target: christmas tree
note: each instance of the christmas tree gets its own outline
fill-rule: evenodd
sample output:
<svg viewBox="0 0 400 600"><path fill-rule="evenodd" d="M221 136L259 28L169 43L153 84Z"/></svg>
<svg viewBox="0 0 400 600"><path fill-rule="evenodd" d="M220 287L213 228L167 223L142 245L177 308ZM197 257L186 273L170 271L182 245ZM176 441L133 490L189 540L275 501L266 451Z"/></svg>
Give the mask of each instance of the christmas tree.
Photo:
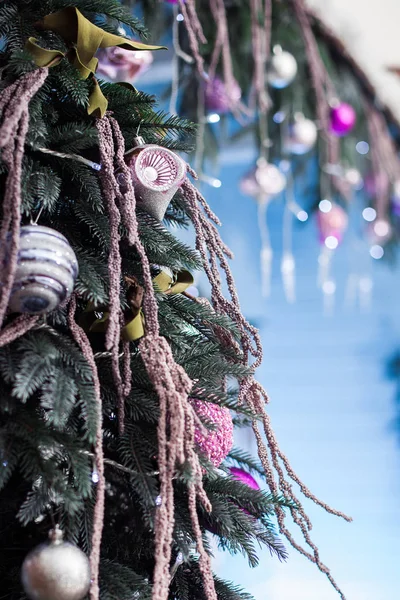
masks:
<svg viewBox="0 0 400 600"><path fill-rule="evenodd" d="M315 498L299 479L278 446L265 410L266 393L253 377L263 357L257 331L242 316L228 261L231 253L218 236L219 221L191 181L196 175L176 152L189 150L195 127L191 122L156 110L155 99L126 84L108 84L96 78L97 50L114 47L135 52L159 50L137 40L144 31L140 22L114 0L65 2L61 0L8 0L0 8L2 82L0 94L1 216L0 382L1 590L4 599L62 600L151 598L155 600L200 598L230 600L250 598L245 591L211 573L210 536L214 535L222 549L246 554L252 567L258 563L256 545L265 545L279 558L287 558L279 533L317 565L344 599L309 535L310 522L289 481L299 484L303 494L334 514L349 519ZM239 426L253 426L261 462L232 446L233 421ZM187 291L198 269L204 269L210 282L210 301L195 298ZM194 227L197 248L185 246L171 234L169 226ZM308 549L295 540L285 523L285 511L300 528ZM269 488L263 492L251 474L264 478ZM221 275L226 278L227 298L222 291ZM121 35L121 23L133 33Z"/></svg>

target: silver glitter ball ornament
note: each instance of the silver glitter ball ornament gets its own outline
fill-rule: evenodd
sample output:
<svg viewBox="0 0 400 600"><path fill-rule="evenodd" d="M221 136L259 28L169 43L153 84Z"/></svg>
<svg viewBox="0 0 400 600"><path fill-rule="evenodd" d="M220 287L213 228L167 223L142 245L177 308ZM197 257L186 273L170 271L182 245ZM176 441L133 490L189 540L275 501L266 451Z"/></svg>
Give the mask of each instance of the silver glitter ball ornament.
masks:
<svg viewBox="0 0 400 600"><path fill-rule="evenodd" d="M288 52L282 50L281 46L276 46L274 49L274 53L271 57L267 70L267 79L272 88L281 89L286 88L294 79L297 73L297 62L293 55Z"/></svg>
<svg viewBox="0 0 400 600"><path fill-rule="evenodd" d="M63 535L60 528L50 531L50 542L40 545L28 554L24 561L22 568L22 582L25 593L32 600L82 600L88 592L91 579L89 561L86 555L77 547L72 544L63 541Z"/></svg>
<svg viewBox="0 0 400 600"><path fill-rule="evenodd" d="M186 163L173 152L157 145L141 145L133 152L128 160L128 164L131 174L138 206L159 221L163 219L169 204L175 194L184 181L186 174Z"/></svg>
<svg viewBox="0 0 400 600"><path fill-rule="evenodd" d="M17 267L9 300L9 309L13 312L35 314L42 314L49 313L70 296L73 290L75 281L78 274L78 263L75 255L66 238L59 232L47 227L36 225L28 225L21 228L20 235Z"/></svg>

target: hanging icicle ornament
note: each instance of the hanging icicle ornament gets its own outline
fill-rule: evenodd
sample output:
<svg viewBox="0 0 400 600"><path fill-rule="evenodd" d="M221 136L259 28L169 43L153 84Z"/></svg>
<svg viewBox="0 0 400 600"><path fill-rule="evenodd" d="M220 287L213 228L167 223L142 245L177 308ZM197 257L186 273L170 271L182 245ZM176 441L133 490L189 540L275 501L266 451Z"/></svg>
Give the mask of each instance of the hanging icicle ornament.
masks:
<svg viewBox="0 0 400 600"><path fill-rule="evenodd" d="M137 51L128 50L121 47L116 46L102 49L98 52L97 57L99 61L98 66L95 74L106 80L114 83L119 82L127 82L132 83L150 68L153 61L153 53L147 50Z"/></svg>
<svg viewBox="0 0 400 600"><path fill-rule="evenodd" d="M289 125L288 132L284 140L284 149L288 154L301 155L305 154L313 148L317 139L318 133L316 124L311 120L304 117L303 113L296 113L294 117L294 122Z"/></svg>
<svg viewBox="0 0 400 600"><path fill-rule="evenodd" d="M219 467L222 462L229 453L233 445L233 422L230 412L227 408L208 402L192 399L191 403L198 417L204 421L206 421L214 426L213 431L197 425L195 431L195 437L196 443L199 449L215 467Z"/></svg>
<svg viewBox="0 0 400 600"><path fill-rule="evenodd" d="M273 53L269 61L267 68L267 80L269 84L272 87L276 89L283 89L290 85L296 77L298 67L296 60L292 54L283 50L281 46L277 45L273 47Z"/></svg>
<svg viewBox="0 0 400 600"><path fill-rule="evenodd" d="M58 526L49 533L49 542L40 545L29 553L25 559L22 568L22 582L25 593L32 600L82 600L89 590L91 578L89 560L84 552L74 545L63 540L63 534Z"/></svg>
<svg viewBox="0 0 400 600"><path fill-rule="evenodd" d="M146 143L142 137L138 136L134 141L134 147L125 156L131 176L132 183L134 188L138 207L142 209L160 222L163 218L172 198L182 184L186 175L186 163L173 152L160 146ZM122 189L126 189L126 181L124 173L119 173L118 178Z"/></svg>
<svg viewBox="0 0 400 600"><path fill-rule="evenodd" d="M261 239L260 262L262 295L267 298L270 294L271 280L271 272L273 253L270 241L269 231L267 221L267 215L269 204L272 198L282 192L285 188L287 181L285 175L274 165L268 162L264 157L260 157L257 161L256 166L247 173L240 181L240 188L242 192L254 198L257 202L258 220L258 225Z"/></svg>
<svg viewBox="0 0 400 600"><path fill-rule="evenodd" d="M354 128L356 121L356 113L353 107L347 103L335 100L331 103L330 122L330 127L331 131L335 136L340 137L346 136Z"/></svg>
<svg viewBox="0 0 400 600"><path fill-rule="evenodd" d="M237 106L241 98L241 90L236 80L233 80L230 90L228 91L225 83L218 77L214 77L214 78L205 83L205 107L207 112L211 112L219 114L226 114Z"/></svg>
<svg viewBox="0 0 400 600"><path fill-rule="evenodd" d="M22 227L20 231L17 265L9 299L8 307L11 312L34 314L46 314L55 309L71 295L78 272L78 264L75 254L65 237L56 230L46 227L33 224Z"/></svg>

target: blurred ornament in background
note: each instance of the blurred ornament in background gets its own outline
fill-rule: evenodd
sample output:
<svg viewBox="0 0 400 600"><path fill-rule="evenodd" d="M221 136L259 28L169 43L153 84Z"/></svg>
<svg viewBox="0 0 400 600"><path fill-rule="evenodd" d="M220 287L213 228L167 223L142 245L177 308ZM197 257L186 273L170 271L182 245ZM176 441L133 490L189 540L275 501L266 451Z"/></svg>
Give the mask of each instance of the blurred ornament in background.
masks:
<svg viewBox="0 0 400 600"><path fill-rule="evenodd" d="M209 429L196 424L195 435L195 440L199 449L215 467L219 467L231 450L233 445L233 421L229 409L215 404L199 400L192 399L191 403L196 414L201 420L214 426L213 430Z"/></svg>
<svg viewBox="0 0 400 600"><path fill-rule="evenodd" d="M341 243L343 236L348 224L348 216L345 210L339 205L333 202L327 201L321 201L319 210L317 212L317 224L319 232L319 238L321 243L326 245L328 249L334 249ZM329 211L324 208L328 208L328 204L321 204L326 202L330 204Z"/></svg>
<svg viewBox="0 0 400 600"><path fill-rule="evenodd" d="M399 217L400 217L400 181L396 181L393 186L393 191L391 199L391 203L392 209L393 214Z"/></svg>
<svg viewBox="0 0 400 600"><path fill-rule="evenodd" d="M228 90L226 85L218 76L207 82L205 85L205 107L208 112L220 114L226 114L237 105L241 98L241 90L237 82L234 81L230 90Z"/></svg>
<svg viewBox="0 0 400 600"><path fill-rule="evenodd" d="M354 128L356 121L356 113L354 109L350 104L343 102L338 102L331 107L330 121L331 131L335 136L341 137L346 135Z"/></svg>
<svg viewBox="0 0 400 600"><path fill-rule="evenodd" d="M240 182L240 190L245 194L257 198L268 198L282 192L286 186L286 178L282 172L274 165L270 163L264 158L259 158L257 161L256 166L250 170L247 174L243 176Z"/></svg>
<svg viewBox="0 0 400 600"><path fill-rule="evenodd" d="M9 300L9 308L11 312L34 314L46 314L55 309L71 295L78 273L78 264L75 254L66 238L56 230L43 226L33 224L21 227L19 243L18 260L12 288Z"/></svg>
<svg viewBox="0 0 400 600"><path fill-rule="evenodd" d="M133 82L142 74L148 70L153 61L153 53L147 50L137 51L132 51L117 46L103 49L98 52L97 56L99 60L96 75L111 82Z"/></svg>
<svg viewBox="0 0 400 600"><path fill-rule="evenodd" d="M363 178L359 170L355 168L349 168L344 171L344 177L347 182L352 186L354 190L359 190L363 189L364 185L364 183Z"/></svg>
<svg viewBox="0 0 400 600"><path fill-rule="evenodd" d="M137 137L134 141L135 148L127 153L127 161L131 174L137 200L137 206L161 222L173 196L182 184L186 175L186 163L177 155L168 149L155 145L147 145L142 137ZM121 173L118 178L122 191L124 187L124 177Z"/></svg>
<svg viewBox="0 0 400 600"><path fill-rule="evenodd" d="M270 59L267 69L267 80L271 87L278 89L282 89L290 85L296 76L297 72L297 63L293 55L286 51L282 50L281 46L278 45L273 47L273 53Z"/></svg>
<svg viewBox="0 0 400 600"><path fill-rule="evenodd" d="M381 196L379 195L387 193L389 183L387 175L382 171L375 173L371 172L366 175L364 181L364 188L368 195L372 197Z"/></svg>
<svg viewBox="0 0 400 600"><path fill-rule="evenodd" d="M288 133L284 141L284 150L288 153L298 155L302 155L308 152L312 149L316 142L318 134L316 125L312 120L305 118L302 113L296 113L294 117L294 122L289 125Z"/></svg>
<svg viewBox="0 0 400 600"><path fill-rule="evenodd" d="M235 467L231 467L229 470L233 478L239 481L243 484L255 490L259 490L260 486L252 475L246 471L240 468Z"/></svg>
<svg viewBox="0 0 400 600"><path fill-rule="evenodd" d="M63 534L58 526L49 533L50 542L40 545L31 551L26 557L22 566L22 584L25 592L31 600L82 600L89 590L91 578L89 561L87 555L76 546L63 540Z"/></svg>
<svg viewBox="0 0 400 600"><path fill-rule="evenodd" d="M375 244L384 245L390 238L392 234L392 229L391 224L387 220L382 218L378 218L373 222L369 223L367 230L367 234L369 242L373 245Z"/></svg>

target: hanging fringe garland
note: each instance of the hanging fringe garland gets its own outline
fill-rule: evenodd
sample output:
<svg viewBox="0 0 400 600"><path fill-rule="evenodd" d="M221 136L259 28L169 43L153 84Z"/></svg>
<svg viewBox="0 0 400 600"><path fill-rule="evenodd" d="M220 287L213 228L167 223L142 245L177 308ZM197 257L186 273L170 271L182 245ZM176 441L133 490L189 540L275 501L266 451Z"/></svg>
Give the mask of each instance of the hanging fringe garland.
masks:
<svg viewBox="0 0 400 600"><path fill-rule="evenodd" d="M279 507L275 508L280 531L294 548L316 565L326 575L333 586L343 600L346 598L337 585L328 568L320 561L318 549L309 536L312 525L302 505L293 491L291 481L297 484L304 496L320 506L326 511L350 522L351 518L343 513L332 508L312 494L295 473L286 457L279 448L265 406L268 401L267 393L252 375L239 382L239 402L248 405L254 415L261 416L266 442L266 445L259 430L258 420L253 419L253 429L257 443L259 456L264 468L268 485L273 494L281 493L298 507L291 510L291 516L299 528L310 551L298 544L286 526L284 511ZM258 331L245 320L242 314L233 278L227 260L232 256L230 251L221 240L215 226L219 222L197 189L187 180L182 189L187 202L196 234L196 247L202 258L203 266L211 285L211 294L213 306L217 313L226 314L234 321L240 332L244 364L249 364L250 356L254 358L252 365L254 372L262 362L262 349ZM230 299L225 298L222 291L219 267L224 272ZM195 178L195 173L189 169L189 173Z"/></svg>
<svg viewBox="0 0 400 600"><path fill-rule="evenodd" d="M373 172L373 176L377 179L376 192L376 207L378 219L386 219L389 211L390 193L390 187L398 181L400 181L400 163L396 149L392 138L388 130L385 119L379 110L373 105L371 101L365 101L364 105L366 113L370 140L374 140L371 146L371 153Z"/></svg>
<svg viewBox="0 0 400 600"><path fill-rule="evenodd" d="M29 125L29 102L42 86L48 74L48 68L40 68L28 73L3 90L0 95L0 108L2 120L0 128L0 146L2 159L8 170L5 186L5 191L2 209L2 223L0 233L0 263L2 267L2 281L0 303L0 328L3 322L6 312L17 264L20 230L21 208L21 186L22 162L26 137Z"/></svg>
<svg viewBox="0 0 400 600"><path fill-rule="evenodd" d="M170 346L159 332L158 311L148 259L139 237L138 226L135 209L136 201L129 170L124 160L125 148L124 140L117 121L106 115L97 125L103 166L102 185L109 212L112 237L109 267L110 279L116 277L115 271L111 272L112 267L120 274L121 257L119 251L119 236L115 224L121 222L127 230L129 243L136 248L140 258L145 291L143 305L146 327L146 334L139 345L141 356L150 380L158 394L160 405L160 414L157 431L158 439L158 460L161 504L157 509L155 523L155 563L152 600L167 600L170 580L169 570L171 558L171 548L174 523L174 497L173 482L177 465L186 462L192 470L192 480L189 484L189 509L197 546L200 555L199 564L203 577L208 600L216 600L210 559L203 545L196 507L197 500L210 512L211 506L203 488L201 467L195 449L195 427L193 411L188 399L193 384L183 369L175 363ZM121 393L118 359L120 310L119 296L114 292L110 300L110 320L107 343L112 353L114 365L113 371L117 387ZM124 175L125 187L123 195L115 178L116 170Z"/></svg>
<svg viewBox="0 0 400 600"><path fill-rule="evenodd" d="M293 8L299 24L303 37L307 59L311 77L311 81L315 91L317 115L319 120L326 146L326 150L325 163L332 165L337 165L340 158L340 139L331 134L330 127L330 109L329 100L333 100L336 94L331 80L320 55L317 42L313 33L309 14L304 0L293 0ZM331 179L334 186L340 195L344 198L350 200L351 191L349 183L342 178L335 175L331 175Z"/></svg>
<svg viewBox="0 0 400 600"><path fill-rule="evenodd" d="M266 113L269 107L269 98L266 89L266 66L270 49L272 17L272 4L271 0L264 0L264 11L262 5L263 0L250 0L251 27L254 65L253 86L256 101L258 108L261 113ZM264 23L259 22L263 13L264 12Z"/></svg>
<svg viewBox="0 0 400 600"><path fill-rule="evenodd" d="M97 407L96 441L94 449L94 456L96 471L98 476L98 480L96 488L96 498L93 517L93 527L91 543L90 564L91 575L90 596L90 600L99 600L99 572L101 543L104 521L105 487L102 420L102 406L100 384L97 367L91 345L84 331L75 323L76 297L74 294L69 302L68 317L68 324L73 337L75 341L81 350L92 371L93 383Z"/></svg>

